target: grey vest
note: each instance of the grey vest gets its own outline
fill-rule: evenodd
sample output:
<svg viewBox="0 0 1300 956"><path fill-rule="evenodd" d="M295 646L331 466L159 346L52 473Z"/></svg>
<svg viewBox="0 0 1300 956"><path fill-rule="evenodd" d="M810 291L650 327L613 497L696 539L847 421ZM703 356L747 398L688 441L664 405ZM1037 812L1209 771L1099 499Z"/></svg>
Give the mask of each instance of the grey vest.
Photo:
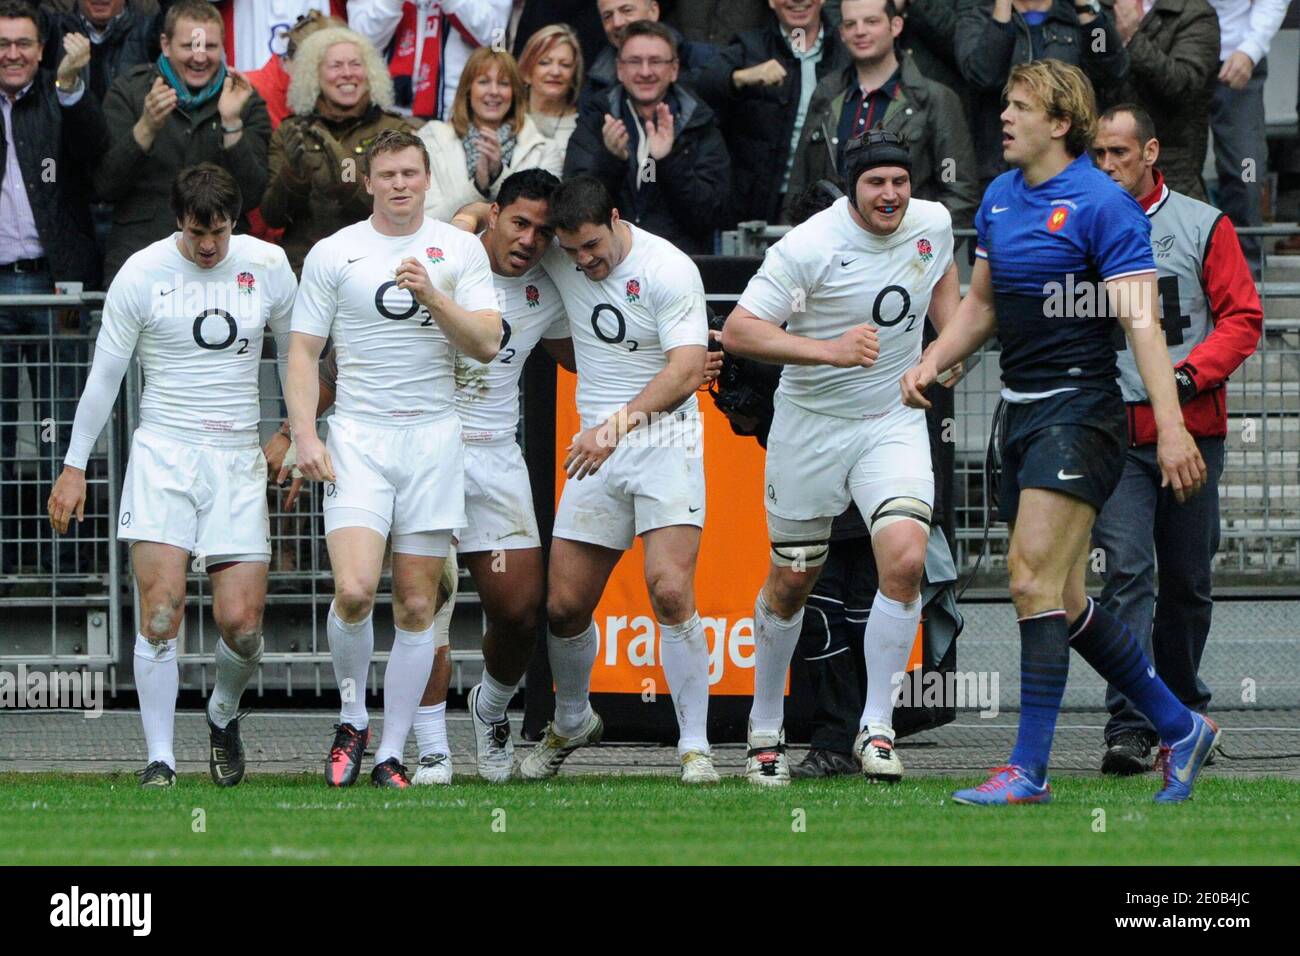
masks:
<svg viewBox="0 0 1300 956"><path fill-rule="evenodd" d="M1206 339L1213 328L1203 281L1203 265L1212 232L1223 212L1213 207L1179 192L1169 190L1148 213L1151 227L1152 248L1158 275L1158 290L1161 321L1170 358L1175 367L1185 359L1194 347ZM1147 402L1148 397L1122 329L1116 324L1120 389L1126 402Z"/></svg>

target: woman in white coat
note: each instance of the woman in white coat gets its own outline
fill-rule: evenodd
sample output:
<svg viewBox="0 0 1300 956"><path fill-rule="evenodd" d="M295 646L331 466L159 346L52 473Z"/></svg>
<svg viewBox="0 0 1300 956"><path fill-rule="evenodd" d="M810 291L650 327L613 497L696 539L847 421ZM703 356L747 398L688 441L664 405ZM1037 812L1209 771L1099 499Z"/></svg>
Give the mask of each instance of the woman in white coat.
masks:
<svg viewBox="0 0 1300 956"><path fill-rule="evenodd" d="M573 29L566 24L553 24L537 30L528 40L518 60L528 98L528 118L552 143L562 156L577 125L577 101L583 81L583 64L580 43Z"/></svg>
<svg viewBox="0 0 1300 956"><path fill-rule="evenodd" d="M448 221L460 207L472 202L494 200L501 183L510 173L529 168L543 168L559 176L563 166L563 153L529 121L523 83L514 58L507 52L481 46L470 56L458 85L450 122L431 121L417 131L430 155L432 186L426 197L426 215Z"/></svg>

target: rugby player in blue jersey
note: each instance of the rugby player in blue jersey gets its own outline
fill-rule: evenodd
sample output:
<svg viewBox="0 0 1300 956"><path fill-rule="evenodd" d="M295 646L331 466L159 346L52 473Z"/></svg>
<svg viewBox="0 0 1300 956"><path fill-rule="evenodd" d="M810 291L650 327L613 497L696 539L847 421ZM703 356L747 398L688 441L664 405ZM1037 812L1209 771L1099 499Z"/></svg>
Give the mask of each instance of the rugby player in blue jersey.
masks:
<svg viewBox="0 0 1300 956"><path fill-rule="evenodd" d="M1185 801L1219 731L1212 721L1187 709L1167 688L1129 630L1101 606L1086 599L1085 570L1091 526L1123 472L1127 432L1111 334L1115 320L1123 324L1158 426L1157 456L1163 479L1180 501L1198 492L1206 480L1206 466L1184 425L1171 366L1160 325L1148 221L1138 203L1093 166L1087 152L1097 124L1093 90L1081 70L1046 59L1013 67L1004 93L1009 103L1002 115L1004 159L1014 168L990 184L976 218L977 254L970 290L942 334L901 382L905 404L927 408L922 392L947 368L968 357L997 332L1006 405L999 507L1011 530L1008 564L1021 637L1021 709L1017 740L1010 758L985 784L953 794L956 802L970 804L1041 803L1051 799L1046 767L1067 677L1070 646L1149 718L1172 753L1157 802Z"/></svg>

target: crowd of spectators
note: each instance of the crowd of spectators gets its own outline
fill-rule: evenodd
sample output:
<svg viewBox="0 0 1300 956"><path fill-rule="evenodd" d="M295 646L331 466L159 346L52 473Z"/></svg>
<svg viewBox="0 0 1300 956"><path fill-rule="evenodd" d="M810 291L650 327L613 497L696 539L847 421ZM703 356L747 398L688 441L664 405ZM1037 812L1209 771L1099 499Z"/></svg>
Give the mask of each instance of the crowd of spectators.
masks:
<svg viewBox="0 0 1300 956"><path fill-rule="evenodd" d="M712 253L718 232L743 221L785 222L805 189L840 177L848 139L876 126L902 134L913 154L913 193L946 204L957 227L969 226L985 185L1002 170L1002 88L1013 64L1051 56L1080 66L1093 82L1101 108L1120 101L1144 104L1155 120L1166 182L1191 196L1206 197L1202 168L1213 129L1220 204L1238 226L1259 224L1266 162L1262 89L1269 47L1289 0L360 0L0 0L0 99L5 150L0 208L0 293L72 280L103 287L132 253L176 228L166 202L171 179L183 167L210 160L232 172L250 203L240 227L284 245L296 269L314 241L366 215L369 203L356 162L369 140L386 128L414 128L430 151L434 181L428 213L446 219L464 202L492 198L505 176L524 167L597 175L612 189L622 215L694 253ZM1245 239L1248 260L1259 269L1259 242Z"/></svg>

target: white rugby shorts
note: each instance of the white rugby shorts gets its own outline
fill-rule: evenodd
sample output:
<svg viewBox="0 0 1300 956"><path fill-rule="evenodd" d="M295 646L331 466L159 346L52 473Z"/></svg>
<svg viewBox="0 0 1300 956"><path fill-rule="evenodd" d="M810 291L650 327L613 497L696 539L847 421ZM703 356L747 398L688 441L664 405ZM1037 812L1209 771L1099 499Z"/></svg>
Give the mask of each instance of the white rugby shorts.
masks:
<svg viewBox="0 0 1300 956"><path fill-rule="evenodd" d="M705 491L702 423L697 412L678 412L629 433L595 475L566 480L556 514L553 536L623 550L630 548L636 536L658 528L678 525L703 526L705 513Z"/></svg>
<svg viewBox="0 0 1300 956"><path fill-rule="evenodd" d="M267 499L267 464L258 445L228 446L185 442L168 434L139 427L134 434L119 508L118 537L123 540L157 542L181 548L196 556L200 569L234 559L269 561L271 553Z"/></svg>
<svg viewBox="0 0 1300 956"><path fill-rule="evenodd" d="M833 518L843 513L853 501L868 524L874 511L889 497L914 497L933 506L934 484L925 412L899 404L875 417L854 420L811 412L778 395L766 453L764 497L771 541L828 539Z"/></svg>
<svg viewBox="0 0 1300 956"><path fill-rule="evenodd" d="M337 481L323 483L326 534L343 527L355 526L355 511L366 512L377 520L364 524L386 536L454 529L465 526L464 471L460 422L454 412L430 422L388 424L355 421L336 414L330 424L327 446Z"/></svg>
<svg viewBox="0 0 1300 956"><path fill-rule="evenodd" d="M467 524L459 534L458 551L462 553L524 549L541 547L528 471L521 449L511 436L504 441L493 443L466 442L464 446L465 466L465 507Z"/></svg>

